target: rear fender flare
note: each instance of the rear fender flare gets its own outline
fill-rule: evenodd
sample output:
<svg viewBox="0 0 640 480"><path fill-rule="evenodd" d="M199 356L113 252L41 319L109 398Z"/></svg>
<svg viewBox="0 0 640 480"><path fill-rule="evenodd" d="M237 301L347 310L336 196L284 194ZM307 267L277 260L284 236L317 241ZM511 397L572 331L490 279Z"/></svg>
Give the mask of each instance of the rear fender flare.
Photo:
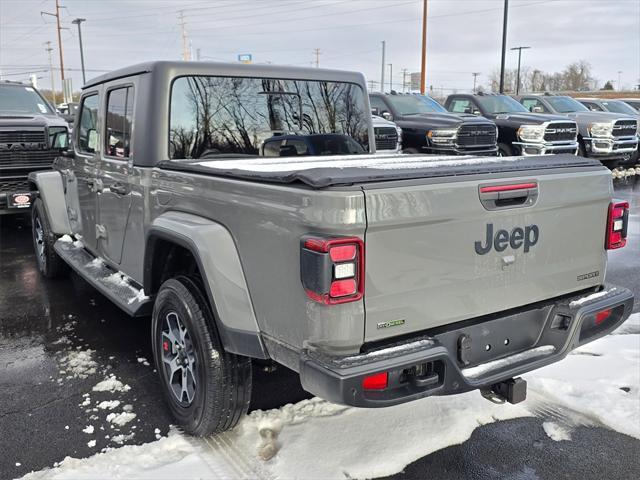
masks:
<svg viewBox="0 0 640 480"><path fill-rule="evenodd" d="M180 212L166 212L155 219L147 232L144 265L144 287L149 290L148 294L155 294L157 283L153 277L154 248L158 240L170 241L190 251L196 261L221 339L226 351L255 358L267 359L269 356L262 340L239 255L233 237L224 226L214 221L191 214Z"/></svg>
<svg viewBox="0 0 640 480"><path fill-rule="evenodd" d="M53 233L57 235L72 234L67 213L67 209L64 188L61 174L56 170L49 171L31 172L28 177L29 182L34 183L43 202L50 226Z"/></svg>

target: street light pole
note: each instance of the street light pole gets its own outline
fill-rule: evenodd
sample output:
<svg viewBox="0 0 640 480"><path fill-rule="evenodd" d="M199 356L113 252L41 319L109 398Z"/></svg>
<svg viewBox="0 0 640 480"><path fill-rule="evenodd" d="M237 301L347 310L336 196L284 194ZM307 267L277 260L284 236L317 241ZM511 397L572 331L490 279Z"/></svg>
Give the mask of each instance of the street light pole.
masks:
<svg viewBox="0 0 640 480"><path fill-rule="evenodd" d="M421 62L421 70L420 87L420 91L421 95L425 95L426 85L426 66L427 44L427 26L428 4L428 0L423 0L422 32L422 39Z"/></svg>
<svg viewBox="0 0 640 480"><path fill-rule="evenodd" d="M389 89L390 94L393 89L393 65L394 64L390 63L388 65L390 68Z"/></svg>
<svg viewBox="0 0 640 480"><path fill-rule="evenodd" d="M499 89L499 93L504 93L504 83L505 69L506 49L507 33L508 11L508 0L504 0L503 19L503 27L502 44L501 63L500 78Z"/></svg>
<svg viewBox="0 0 640 480"><path fill-rule="evenodd" d="M476 91L476 85L477 77L482 73L480 72L472 72L473 80L474 81L473 86L473 92L475 95Z"/></svg>
<svg viewBox="0 0 640 480"><path fill-rule="evenodd" d="M618 91L621 91L621 73L624 73L621 71L616 72L618 73Z"/></svg>
<svg viewBox="0 0 640 480"><path fill-rule="evenodd" d="M81 29L81 23L87 20L83 18L77 18L72 21L72 24L76 24L78 28L79 44L80 49L81 65L82 70L83 84L86 83L85 68L83 51L83 47Z"/></svg>
<svg viewBox="0 0 640 480"><path fill-rule="evenodd" d="M519 93L520 83L521 60L521 53L523 49L529 49L532 47L524 46L518 46L520 47L516 47L509 49L513 51L518 49L518 63L517 72L516 91L516 95L520 94Z"/></svg>

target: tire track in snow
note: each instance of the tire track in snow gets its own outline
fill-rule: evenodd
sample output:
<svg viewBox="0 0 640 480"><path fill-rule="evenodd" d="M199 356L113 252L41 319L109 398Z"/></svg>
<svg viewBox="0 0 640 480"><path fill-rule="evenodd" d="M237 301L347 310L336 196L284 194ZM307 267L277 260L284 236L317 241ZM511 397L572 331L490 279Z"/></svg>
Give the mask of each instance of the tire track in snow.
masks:
<svg viewBox="0 0 640 480"><path fill-rule="evenodd" d="M275 477L269 473L263 468L258 459L250 456L236 443L233 432L226 432L214 436L202 438L202 441L214 456L212 469L216 463L219 464L220 459L224 460L227 465L234 473L234 478L265 480L273 480Z"/></svg>

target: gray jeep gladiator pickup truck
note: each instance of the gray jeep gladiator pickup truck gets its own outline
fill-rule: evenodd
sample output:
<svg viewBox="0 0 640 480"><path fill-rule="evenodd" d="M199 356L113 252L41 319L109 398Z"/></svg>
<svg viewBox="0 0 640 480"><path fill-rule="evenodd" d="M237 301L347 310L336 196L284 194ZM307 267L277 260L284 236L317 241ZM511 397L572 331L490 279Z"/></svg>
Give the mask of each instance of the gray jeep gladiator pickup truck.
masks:
<svg viewBox="0 0 640 480"><path fill-rule="evenodd" d="M67 144L68 129L67 124L36 89L29 85L17 82L1 81L0 86L0 215L24 212L28 210L37 194L27 180L30 172L51 168L54 159Z"/></svg>
<svg viewBox="0 0 640 480"><path fill-rule="evenodd" d="M55 161L55 171L35 173L29 178L40 191L33 210L33 237L39 269L47 278L61 275L70 267L131 316L151 315L154 358L166 401L178 424L191 434L203 435L232 428L247 411L251 389L252 359L277 362L299 373L303 388L324 399L358 407L384 407L433 395L456 394L476 389L515 403L524 398L526 384L518 375L562 359L574 348L610 332L630 315L634 297L627 289L604 284L608 250L625 246L629 204L612 200L612 181L607 169L595 160L568 155L523 158L372 155L374 137L364 76L355 72L216 63L156 62L132 66L97 78L84 85L71 148ZM262 157L260 145L275 135L349 134L365 153L340 156Z"/></svg>

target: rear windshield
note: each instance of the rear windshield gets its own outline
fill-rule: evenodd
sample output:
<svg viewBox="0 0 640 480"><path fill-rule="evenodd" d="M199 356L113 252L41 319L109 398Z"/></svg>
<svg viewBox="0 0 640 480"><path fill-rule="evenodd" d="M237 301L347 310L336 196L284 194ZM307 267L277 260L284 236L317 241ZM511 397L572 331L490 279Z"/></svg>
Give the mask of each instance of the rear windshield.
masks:
<svg viewBox="0 0 640 480"><path fill-rule="evenodd" d="M0 113L7 114L52 114L53 112L47 103L34 88L23 85L0 85Z"/></svg>
<svg viewBox="0 0 640 480"><path fill-rule="evenodd" d="M571 113L575 112L590 111L584 105L570 97L566 96L550 96L546 97L546 101L550 103L556 112L563 113Z"/></svg>
<svg viewBox="0 0 640 480"><path fill-rule="evenodd" d="M370 115L366 107L364 91L356 84L338 82L205 76L191 76L177 78L172 84L169 141L169 155L171 159L183 159L221 156L259 156L265 141L284 135L342 134L351 138L362 147L357 153L366 153L368 149L368 130Z"/></svg>
<svg viewBox="0 0 640 480"><path fill-rule="evenodd" d="M393 106L396 111L403 115L435 113L448 113L444 108L434 100L426 96L408 95L390 95L386 97Z"/></svg>

